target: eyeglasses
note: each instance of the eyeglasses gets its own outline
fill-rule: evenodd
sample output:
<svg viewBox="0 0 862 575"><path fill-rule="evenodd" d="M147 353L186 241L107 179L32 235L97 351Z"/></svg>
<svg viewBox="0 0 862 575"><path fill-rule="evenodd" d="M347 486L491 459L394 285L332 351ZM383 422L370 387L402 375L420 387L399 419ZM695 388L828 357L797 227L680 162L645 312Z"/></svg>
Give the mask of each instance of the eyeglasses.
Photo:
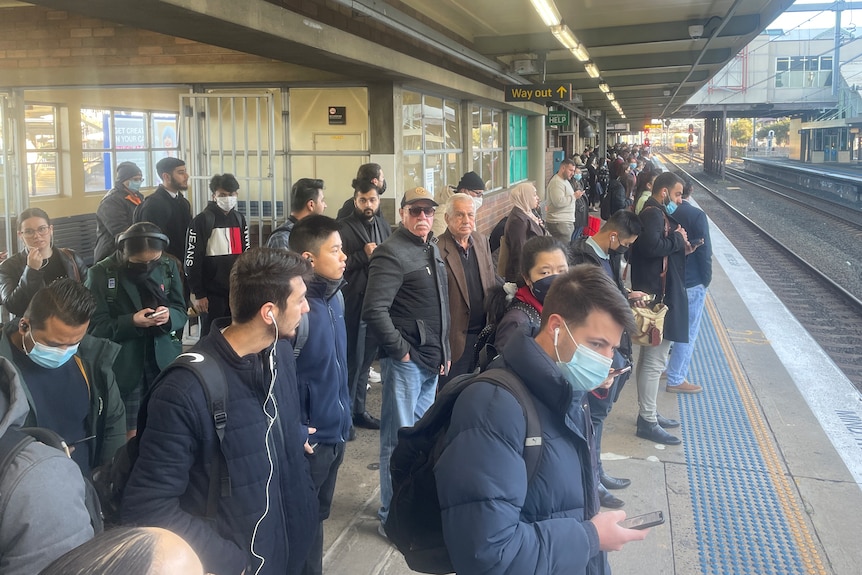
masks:
<svg viewBox="0 0 862 575"><path fill-rule="evenodd" d="M35 229L25 229L20 232L23 236L31 238L37 235L42 236L46 235L50 231L50 226L46 225L42 225Z"/></svg>
<svg viewBox="0 0 862 575"><path fill-rule="evenodd" d="M419 217L423 213L427 216L434 216L436 209L431 206L424 207L416 206L408 208L409 214L414 217Z"/></svg>

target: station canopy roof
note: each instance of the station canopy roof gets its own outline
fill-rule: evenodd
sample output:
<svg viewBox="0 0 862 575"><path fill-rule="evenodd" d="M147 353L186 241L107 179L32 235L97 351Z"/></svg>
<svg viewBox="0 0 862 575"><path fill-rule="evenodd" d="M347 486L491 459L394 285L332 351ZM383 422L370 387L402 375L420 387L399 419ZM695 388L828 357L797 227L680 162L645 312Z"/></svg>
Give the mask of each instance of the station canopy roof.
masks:
<svg viewBox="0 0 862 575"><path fill-rule="evenodd" d="M76 3L59 0L30 0L34 4L71 11L306 66L361 77L403 79L421 83L424 79L368 60L367 53L346 54L337 34L350 35L444 68L491 87L503 89L506 85L571 83L577 101L568 104L586 112L607 111L610 123L621 119L602 89L610 90L630 123L677 116L687 100L794 1L790 0L324 0L313 1L275 0L94 0ZM268 31L273 22L246 22L256 2L283 10L285 25L276 32ZM339 31L329 39L308 36L315 21ZM535 5L551 4L550 13L543 18Z"/></svg>

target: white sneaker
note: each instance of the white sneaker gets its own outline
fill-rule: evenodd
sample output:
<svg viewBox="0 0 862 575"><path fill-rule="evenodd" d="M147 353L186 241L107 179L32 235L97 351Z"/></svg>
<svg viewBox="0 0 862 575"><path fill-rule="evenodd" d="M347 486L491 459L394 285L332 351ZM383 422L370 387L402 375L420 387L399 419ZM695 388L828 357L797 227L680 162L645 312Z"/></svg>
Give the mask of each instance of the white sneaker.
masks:
<svg viewBox="0 0 862 575"><path fill-rule="evenodd" d="M372 383L379 383L382 381L380 373L376 371L372 366L369 370L368 381Z"/></svg>

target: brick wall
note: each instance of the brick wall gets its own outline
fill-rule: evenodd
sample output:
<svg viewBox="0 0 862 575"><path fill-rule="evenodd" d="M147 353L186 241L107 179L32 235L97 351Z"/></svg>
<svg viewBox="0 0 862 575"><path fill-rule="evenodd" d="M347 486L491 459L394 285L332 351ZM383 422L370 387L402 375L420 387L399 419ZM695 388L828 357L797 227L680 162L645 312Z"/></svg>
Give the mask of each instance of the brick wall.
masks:
<svg viewBox="0 0 862 575"><path fill-rule="evenodd" d="M113 67L266 63L275 61L260 57L145 30L132 28L63 11L50 10L40 7L25 6L0 9L0 69L32 69L85 67Z"/></svg>

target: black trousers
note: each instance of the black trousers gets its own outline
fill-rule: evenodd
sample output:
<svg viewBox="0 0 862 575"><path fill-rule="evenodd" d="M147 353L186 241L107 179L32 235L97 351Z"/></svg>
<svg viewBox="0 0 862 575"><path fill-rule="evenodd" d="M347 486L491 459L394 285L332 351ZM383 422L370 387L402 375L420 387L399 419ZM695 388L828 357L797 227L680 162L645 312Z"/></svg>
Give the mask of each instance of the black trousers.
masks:
<svg viewBox="0 0 862 575"><path fill-rule="evenodd" d="M200 336L202 337L208 334L211 328L213 321L223 317L230 317L229 297L217 294L212 294L207 297L208 301L208 312L199 316L200 327Z"/></svg>
<svg viewBox="0 0 862 575"><path fill-rule="evenodd" d="M377 356L379 346L375 338L370 334L366 324L359 319L358 314L352 314L351 318L345 312L345 321L347 334L348 385L352 414L360 415L366 411L366 400L369 369Z"/></svg>
<svg viewBox="0 0 862 575"><path fill-rule="evenodd" d="M323 537L324 539L323 521L329 517L332 499L334 494L338 470L344 458L345 443L331 444L318 444L314 449L314 454L305 454L309 462L312 479L316 488L319 505L319 521L316 534L309 554L302 571L303 575L322 575Z"/></svg>

